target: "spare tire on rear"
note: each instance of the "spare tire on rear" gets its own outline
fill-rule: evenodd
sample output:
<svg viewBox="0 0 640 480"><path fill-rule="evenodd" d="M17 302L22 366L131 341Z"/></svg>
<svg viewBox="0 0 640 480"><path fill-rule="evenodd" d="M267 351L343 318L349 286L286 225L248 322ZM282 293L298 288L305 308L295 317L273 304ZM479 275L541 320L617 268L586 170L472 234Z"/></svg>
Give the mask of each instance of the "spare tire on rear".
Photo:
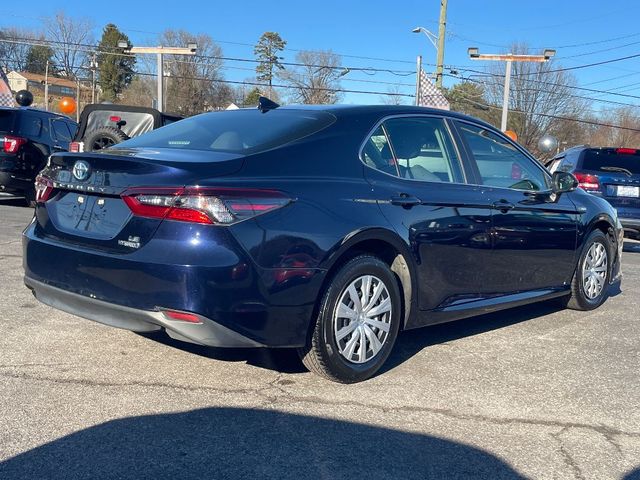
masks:
<svg viewBox="0 0 640 480"><path fill-rule="evenodd" d="M129 137L121 130L115 127L108 126L102 127L92 130L85 135L84 146L84 150L89 152L104 149L129 139Z"/></svg>

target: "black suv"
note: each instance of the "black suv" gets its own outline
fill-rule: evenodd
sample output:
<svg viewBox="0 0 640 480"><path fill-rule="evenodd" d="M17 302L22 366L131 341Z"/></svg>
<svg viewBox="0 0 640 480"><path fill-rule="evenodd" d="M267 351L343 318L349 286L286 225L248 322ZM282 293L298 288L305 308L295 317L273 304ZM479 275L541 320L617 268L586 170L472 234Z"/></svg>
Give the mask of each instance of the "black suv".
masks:
<svg viewBox="0 0 640 480"><path fill-rule="evenodd" d="M77 123L65 116L54 113L32 108L22 108L0 107L0 139L2 143L0 147L0 191L24 196L29 205L34 205L35 199L34 181L38 173L43 169L50 154L59 151L67 151L70 143L77 130Z"/></svg>
<svg viewBox="0 0 640 480"><path fill-rule="evenodd" d="M557 170L573 173L579 181L579 186L586 191L593 194L604 198L618 211L618 215L625 232L625 236L640 240L640 151L632 148L625 148L578 146L560 153L545 164L551 173Z"/></svg>

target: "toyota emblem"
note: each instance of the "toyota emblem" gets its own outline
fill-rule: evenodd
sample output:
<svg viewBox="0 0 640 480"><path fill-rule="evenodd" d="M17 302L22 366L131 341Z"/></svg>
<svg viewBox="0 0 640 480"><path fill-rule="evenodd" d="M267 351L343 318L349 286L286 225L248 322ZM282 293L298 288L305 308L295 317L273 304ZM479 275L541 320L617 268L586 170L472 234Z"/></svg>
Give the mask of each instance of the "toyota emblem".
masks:
<svg viewBox="0 0 640 480"><path fill-rule="evenodd" d="M83 160L79 160L75 162L72 171L73 175L77 180L82 181L86 180L89 176L90 172L90 168L89 163Z"/></svg>

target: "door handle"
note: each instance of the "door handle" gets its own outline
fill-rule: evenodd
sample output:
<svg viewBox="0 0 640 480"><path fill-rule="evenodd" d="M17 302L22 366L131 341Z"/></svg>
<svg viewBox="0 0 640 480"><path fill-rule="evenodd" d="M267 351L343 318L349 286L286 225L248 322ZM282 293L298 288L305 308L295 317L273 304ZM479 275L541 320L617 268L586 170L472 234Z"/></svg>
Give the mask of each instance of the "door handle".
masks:
<svg viewBox="0 0 640 480"><path fill-rule="evenodd" d="M401 206L405 208L409 208L422 204L421 200L414 196L407 194L403 193L393 197L390 200L392 205Z"/></svg>
<svg viewBox="0 0 640 480"><path fill-rule="evenodd" d="M492 205L493 208L498 210L502 213L506 213L511 210L515 208L515 205L505 200L499 200L501 201L494 202Z"/></svg>

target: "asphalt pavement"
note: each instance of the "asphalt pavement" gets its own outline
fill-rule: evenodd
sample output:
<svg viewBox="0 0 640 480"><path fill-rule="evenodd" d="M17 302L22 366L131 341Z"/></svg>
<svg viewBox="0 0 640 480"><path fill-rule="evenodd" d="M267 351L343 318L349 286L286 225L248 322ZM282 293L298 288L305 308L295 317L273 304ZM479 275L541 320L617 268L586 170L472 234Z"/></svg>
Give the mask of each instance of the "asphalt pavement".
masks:
<svg viewBox="0 0 640 480"><path fill-rule="evenodd" d="M640 480L640 243L628 242L625 247L622 288L598 310L585 313L558 309L553 303L544 303L401 334L395 350L383 372L365 383L350 385L333 384L303 370L294 352L283 350L221 350L185 344L157 334L145 336L104 326L40 305L22 283L21 232L31 219L31 209L20 206L21 200L0 197L0 479L172 478L383 479L471 478L596 479Z"/></svg>

